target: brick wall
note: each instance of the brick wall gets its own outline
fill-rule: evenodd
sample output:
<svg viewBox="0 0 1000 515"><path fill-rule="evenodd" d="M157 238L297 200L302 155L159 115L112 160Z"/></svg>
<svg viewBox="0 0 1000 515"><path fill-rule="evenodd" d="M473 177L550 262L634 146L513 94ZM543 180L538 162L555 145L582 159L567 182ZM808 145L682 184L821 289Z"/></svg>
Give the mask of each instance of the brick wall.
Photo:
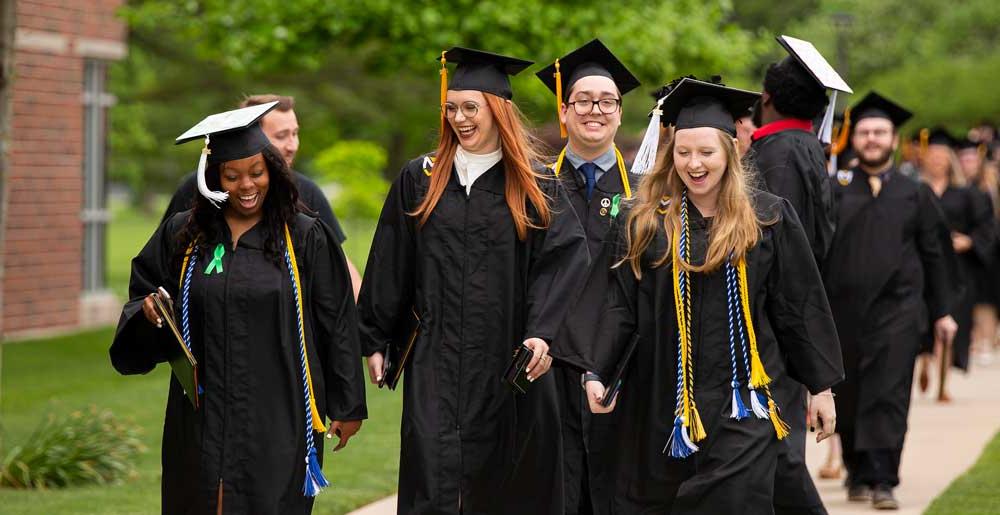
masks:
<svg viewBox="0 0 1000 515"><path fill-rule="evenodd" d="M82 273L83 133L83 94L84 62L85 58L118 59L124 56L125 26L113 15L124 0L15 0L14 79L11 106L10 172L7 178L7 217L5 221L3 330L5 334L79 325Z"/></svg>

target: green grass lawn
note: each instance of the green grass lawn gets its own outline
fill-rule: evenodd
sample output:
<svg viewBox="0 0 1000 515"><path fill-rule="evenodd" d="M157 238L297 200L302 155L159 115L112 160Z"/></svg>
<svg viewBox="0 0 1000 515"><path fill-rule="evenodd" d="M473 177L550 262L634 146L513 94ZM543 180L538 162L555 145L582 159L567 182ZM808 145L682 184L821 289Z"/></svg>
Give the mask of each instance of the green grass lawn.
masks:
<svg viewBox="0 0 1000 515"><path fill-rule="evenodd" d="M6 344L3 349L3 369L0 404L0 438L5 449L24 441L42 420L54 413L59 424L60 415L92 406L109 409L119 417L132 420L141 428L146 449L136 461L136 476L119 485L79 487L60 490L28 491L0 489L0 511L6 515L29 514L131 514L159 513L160 450L164 409L170 368L163 366L145 376L121 377L111 368L107 352L113 333L112 327L60 337ZM325 475L334 484L317 498L314 513L320 515L341 514L395 491L398 467L400 395L369 388L368 401L370 418L346 449L325 458ZM121 298L126 295L131 258L140 250L154 230L159 220L159 212L148 214L122 206L113 206L114 219L108 226L108 287ZM363 270L374 229L372 222L344 221L344 230L349 235L344 250L359 268Z"/></svg>
<svg viewBox="0 0 1000 515"><path fill-rule="evenodd" d="M1000 434L999 432L987 446L983 453L972 468L953 482L931 505L925 512L925 515L994 515L1000 513Z"/></svg>

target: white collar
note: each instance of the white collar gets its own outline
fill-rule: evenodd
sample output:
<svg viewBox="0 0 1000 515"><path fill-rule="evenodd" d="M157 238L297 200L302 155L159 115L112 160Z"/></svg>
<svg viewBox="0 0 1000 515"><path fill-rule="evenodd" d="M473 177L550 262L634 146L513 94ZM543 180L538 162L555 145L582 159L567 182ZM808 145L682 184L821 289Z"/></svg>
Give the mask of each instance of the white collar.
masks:
<svg viewBox="0 0 1000 515"><path fill-rule="evenodd" d="M472 184L487 171L500 162L503 156L502 149L486 154L474 154L467 151L459 145L455 156L454 161L460 184L465 187L468 196L471 192Z"/></svg>

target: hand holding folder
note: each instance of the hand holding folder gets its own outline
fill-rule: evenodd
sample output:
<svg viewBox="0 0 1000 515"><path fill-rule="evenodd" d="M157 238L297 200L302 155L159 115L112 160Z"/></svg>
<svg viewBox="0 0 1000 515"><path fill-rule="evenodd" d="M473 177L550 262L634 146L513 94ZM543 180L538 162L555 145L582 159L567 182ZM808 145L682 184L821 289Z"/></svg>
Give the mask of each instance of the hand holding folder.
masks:
<svg viewBox="0 0 1000 515"><path fill-rule="evenodd" d="M171 345L167 357L173 373L195 409L199 409L199 397L198 366L197 361L186 344L175 320L173 304L169 294L160 286L158 292L150 296L154 304L156 312L161 321L165 323L176 341L177 345Z"/></svg>

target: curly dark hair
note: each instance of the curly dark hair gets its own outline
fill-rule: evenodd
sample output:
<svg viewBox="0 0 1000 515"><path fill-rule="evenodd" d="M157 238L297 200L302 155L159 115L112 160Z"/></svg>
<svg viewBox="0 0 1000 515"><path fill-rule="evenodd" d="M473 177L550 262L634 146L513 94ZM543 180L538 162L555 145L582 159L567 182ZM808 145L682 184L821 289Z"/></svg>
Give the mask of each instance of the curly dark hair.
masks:
<svg viewBox="0 0 1000 515"><path fill-rule="evenodd" d="M263 214L261 222L264 229L264 252L280 267L284 257L284 224L292 225L298 212L308 212L299 200L299 194L289 167L277 149L270 144L261 151L269 176L269 187L262 206ZM175 258L179 261L191 242L198 242L197 252L202 253L207 252L209 246L223 239L225 219L223 215L225 207L217 208L204 196L196 194L193 209L186 223L177 233L179 255ZM205 175L207 184L210 189L217 191L221 190L220 175L221 163L207 166Z"/></svg>
<svg viewBox="0 0 1000 515"><path fill-rule="evenodd" d="M787 57L779 63L772 63L768 68L765 75L763 86L764 90L769 94L776 110L782 115L795 118L812 120L821 114L826 107L828 102L825 88L818 84L805 68L791 57Z"/></svg>

